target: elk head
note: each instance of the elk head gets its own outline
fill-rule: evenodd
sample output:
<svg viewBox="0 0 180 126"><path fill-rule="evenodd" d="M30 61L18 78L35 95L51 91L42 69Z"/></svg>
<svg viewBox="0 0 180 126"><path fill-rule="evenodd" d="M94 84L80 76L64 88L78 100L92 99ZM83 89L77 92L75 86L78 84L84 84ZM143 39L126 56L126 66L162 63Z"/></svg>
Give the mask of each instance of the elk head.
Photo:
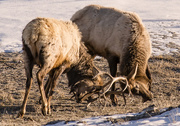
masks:
<svg viewBox="0 0 180 126"><path fill-rule="evenodd" d="M154 95L150 92L151 88L151 78L150 78L146 75L142 76L138 76L137 73L138 68L138 64L136 64L136 65L132 71L131 71L127 77L128 82L131 90L133 94L142 96L143 98L143 102L146 102L148 100L152 100L153 96Z"/></svg>
<svg viewBox="0 0 180 126"><path fill-rule="evenodd" d="M96 69L98 72L98 74L91 79L86 79L79 81L73 86L72 85L71 92L75 93L73 94L75 95L71 97L75 97L76 101L79 103L86 100L87 101L90 103L93 102L99 98L104 97L106 99L105 97L110 95L111 94L119 94L119 95L123 93L129 86L128 87L128 82L126 78L127 77L112 77L109 73L105 72L102 72ZM109 91L114 83L121 80L125 81L126 86L125 87L123 91ZM109 76L111 80L104 84L102 82L101 75L105 75ZM93 94L99 95L96 97L91 97L95 95ZM106 90L105 88L106 86ZM124 99L125 101L125 98ZM125 102L126 104L126 101Z"/></svg>
<svg viewBox="0 0 180 126"><path fill-rule="evenodd" d="M78 81L76 84L75 83L73 87L72 85L70 93L72 92L75 94L71 97L75 97L75 99L77 103L81 103L83 101L83 97L88 93L90 93L94 91L95 89L95 87L93 81L88 79L86 79ZM91 97L88 97L89 100Z"/></svg>

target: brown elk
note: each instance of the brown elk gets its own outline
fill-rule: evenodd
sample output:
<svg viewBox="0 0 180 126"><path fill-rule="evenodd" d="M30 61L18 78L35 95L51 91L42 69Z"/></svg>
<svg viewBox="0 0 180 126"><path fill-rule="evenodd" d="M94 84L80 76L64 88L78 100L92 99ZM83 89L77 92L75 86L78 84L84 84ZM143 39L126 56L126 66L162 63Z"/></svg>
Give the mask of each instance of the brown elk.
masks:
<svg viewBox="0 0 180 126"><path fill-rule="evenodd" d="M140 18L137 14L130 12L123 11L112 8L109 8L97 5L89 5L78 11L72 16L71 20L76 23L78 27L82 33L82 39L87 47L95 54L93 55L98 55L102 56L106 58L109 64L110 70L111 75L115 77L117 74L117 65L119 62L119 75L128 77L127 78L130 86L133 93L142 96L144 101L150 100L154 97L150 91L152 81L150 72L148 66L148 60L151 54L151 43L149 35ZM117 98L113 95L111 95L111 99L113 104L117 104ZM112 88L112 90L115 90L115 84Z"/></svg>
<svg viewBox="0 0 180 126"><path fill-rule="evenodd" d="M61 74L66 73L69 81L69 86L73 86L74 84L83 82L83 80L88 80L85 84L92 83L96 85L102 86L103 84L101 77L94 72L94 69L98 69L94 65L92 56L86 47L81 40L81 35L76 25L70 21L68 22L58 20L49 18L36 18L28 23L24 29L22 35L23 48L24 62L25 71L27 79L26 82L26 90L23 102L18 117L23 117L25 113L27 101L29 93L33 78L32 75L33 66L36 64L40 67L39 71L36 74L42 100L42 113L45 115L50 114L50 101L55 88L57 79ZM43 82L46 74L49 74L48 81L47 80L45 91L44 88Z"/></svg>
<svg viewBox="0 0 180 126"><path fill-rule="evenodd" d="M93 57L89 54L87 49L81 41L81 35L77 27L74 23L70 22L66 22L48 18L36 18L27 24L23 31L22 36L23 46L23 50L25 69L27 79L26 84L26 90L22 106L18 116L21 117L25 114L28 95L32 84L32 70L34 65L37 64L40 68L36 75L37 75L37 79L41 95L42 101L42 111L44 115L50 113L50 101L52 97L52 94L56 85L56 81L58 77L63 73L68 73L69 84L72 85L78 81L84 79L88 79L92 80L93 76L95 76L93 72ZM43 84L44 76L49 72L48 84L50 85L49 88L50 90L48 98L46 97ZM96 78L98 79L93 79L94 83L99 83L101 86L101 78Z"/></svg>

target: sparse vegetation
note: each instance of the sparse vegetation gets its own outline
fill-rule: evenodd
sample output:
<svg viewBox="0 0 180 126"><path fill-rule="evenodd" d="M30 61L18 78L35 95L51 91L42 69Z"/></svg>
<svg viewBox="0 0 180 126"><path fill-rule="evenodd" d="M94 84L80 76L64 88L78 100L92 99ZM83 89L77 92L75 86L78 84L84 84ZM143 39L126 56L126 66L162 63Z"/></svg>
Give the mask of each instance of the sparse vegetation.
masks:
<svg viewBox="0 0 180 126"><path fill-rule="evenodd" d="M66 75L62 75L60 81L57 85L57 87L52 100L52 116L43 116L41 113L41 106L38 102L40 95L36 78L35 74L37 71L37 67L35 67L33 72L34 76L34 81L31 90L27 105L27 110L26 114L23 119L16 118L23 100L25 85L26 78L24 74L24 67L22 60L22 54L18 53L0 53L0 117L0 125L35 125L41 125L45 124L59 120L66 120L64 121L76 120L87 117L102 115L108 115L125 113L134 112L139 112L151 105L155 106L157 111L163 108L172 107L176 107L180 105L180 54L172 55L158 56L154 56L150 58L149 63L152 74L153 81L152 86L152 91L154 95L154 100L143 103L140 96L130 97L129 98L126 94L127 104L128 105L124 106L124 102L122 97L118 96L119 105L115 107L111 106L111 103L107 103L106 107L105 107L97 101L90 106L90 109L86 110L84 109L86 105L85 103L76 103L74 99L70 99L73 94L69 94L70 89L67 84L67 80ZM105 59L102 58L94 61L96 66L102 70L110 72L109 71L108 65ZM175 121L175 117L171 119Z"/></svg>

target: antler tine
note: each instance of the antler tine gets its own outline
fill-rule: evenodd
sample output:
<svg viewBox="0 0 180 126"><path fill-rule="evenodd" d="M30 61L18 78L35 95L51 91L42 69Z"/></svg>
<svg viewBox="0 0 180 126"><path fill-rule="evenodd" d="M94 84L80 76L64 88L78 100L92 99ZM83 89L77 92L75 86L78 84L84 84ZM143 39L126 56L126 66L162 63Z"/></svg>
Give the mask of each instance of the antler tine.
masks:
<svg viewBox="0 0 180 126"><path fill-rule="evenodd" d="M103 95L108 92L114 83L115 82L119 80L125 80L127 85L128 85L128 82L126 78L124 77L116 77L112 79L114 80L110 83L110 86L105 90L107 91L104 91L102 95ZM127 86L126 87L127 89ZM124 91L124 90L123 89L123 91Z"/></svg>
<svg viewBox="0 0 180 126"><path fill-rule="evenodd" d="M104 75L102 74L107 75L112 79L114 78L108 73L106 72L99 71L99 73L94 76L93 79L98 77L100 75Z"/></svg>
<svg viewBox="0 0 180 126"><path fill-rule="evenodd" d="M108 75L112 80L113 78L109 73L100 71L97 67L94 67L97 72L98 70L98 74L97 74L92 78L95 78L100 75L104 75L102 74Z"/></svg>
<svg viewBox="0 0 180 126"><path fill-rule="evenodd" d="M72 95L70 99L73 99L71 98L75 97L75 93L73 91L73 97Z"/></svg>
<svg viewBox="0 0 180 126"><path fill-rule="evenodd" d="M92 93L89 93L85 95L81 98L81 101L83 101L94 94L94 92L90 92Z"/></svg>
<svg viewBox="0 0 180 126"><path fill-rule="evenodd" d="M126 82L126 86L123 90L122 92L124 92L128 87L128 91L129 90L128 86L129 88L129 84L127 78L125 78Z"/></svg>
<svg viewBox="0 0 180 126"><path fill-rule="evenodd" d="M129 85L127 79L128 78L122 77L112 77L111 74L110 74L106 72L99 71L99 73L95 76L93 77L95 78L100 75L103 75L104 74L109 76L113 81L111 83L109 88L107 89L109 90L113 83L119 80L121 80L121 79L126 81L126 86L123 91L124 92L127 88ZM107 84L104 84L102 88L107 87L105 86L110 85L108 84L110 82L105 83ZM97 69L96 68L96 70L97 70Z"/></svg>
<svg viewBox="0 0 180 126"><path fill-rule="evenodd" d="M81 81L77 81L73 86L77 85L77 84L82 82L83 81L85 80L79 80Z"/></svg>

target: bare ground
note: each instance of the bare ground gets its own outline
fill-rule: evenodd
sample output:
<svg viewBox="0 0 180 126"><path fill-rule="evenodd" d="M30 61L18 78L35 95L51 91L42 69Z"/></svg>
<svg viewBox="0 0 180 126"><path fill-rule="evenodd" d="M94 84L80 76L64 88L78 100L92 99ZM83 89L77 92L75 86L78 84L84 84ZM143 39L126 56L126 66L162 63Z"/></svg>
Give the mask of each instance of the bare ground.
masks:
<svg viewBox="0 0 180 126"><path fill-rule="evenodd" d="M65 75L62 75L59 79L53 98L51 102L52 114L47 116L43 116L41 112L41 106L38 102L40 95L38 86L35 74L39 67L35 67L33 72L34 76L34 80L33 84L31 88L30 95L28 100L26 113L23 118L16 118L19 111L24 97L26 76L25 78L24 66L21 53L0 53L0 125L38 125L44 125L48 123L54 123L63 120L67 121L76 120L89 117L103 115L109 115L133 112L139 112L151 106L155 108L156 114L162 108L172 107L176 107L180 105L180 54L169 55L161 56L154 56L150 58L149 63L153 78L152 91L154 95L154 100L143 103L141 97L135 96L134 98L126 96L127 101L127 105L124 107L124 102L122 97L118 96L119 105L115 107L109 103L106 107L98 101L91 105L89 109L85 109L86 103L76 103L74 99L70 99L72 95L68 93L70 89L67 83L67 79ZM94 61L97 67L105 71L109 71L106 60L102 58ZM125 121L129 120L128 118L118 121Z"/></svg>

